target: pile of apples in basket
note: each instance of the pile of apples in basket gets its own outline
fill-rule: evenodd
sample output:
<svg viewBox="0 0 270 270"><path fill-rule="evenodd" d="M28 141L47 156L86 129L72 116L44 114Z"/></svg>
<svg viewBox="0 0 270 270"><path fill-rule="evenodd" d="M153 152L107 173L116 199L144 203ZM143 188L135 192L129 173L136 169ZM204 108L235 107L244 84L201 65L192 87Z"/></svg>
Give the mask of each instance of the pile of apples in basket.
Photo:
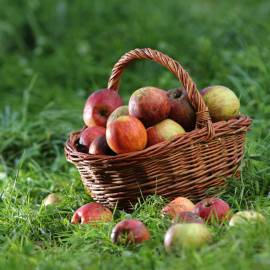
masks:
<svg viewBox="0 0 270 270"><path fill-rule="evenodd" d="M83 113L83 117L86 128L81 132L79 141L77 147L78 151L95 155L115 155L139 151L161 142L171 140L185 133L195 129L196 119L196 113L188 99L186 89L174 89L167 91L154 87L149 86L138 89L131 95L128 105L123 105L123 101L117 91L109 89L98 90L92 93L86 101ZM208 109L213 122L231 119L239 115L240 105L239 100L232 90L223 86L210 86L200 91Z"/></svg>
<svg viewBox="0 0 270 270"><path fill-rule="evenodd" d="M77 150L91 155L106 155L113 156L142 150L146 148L161 142L171 140L195 129L196 119L196 113L188 99L186 89L174 89L167 91L154 87L144 87L135 91L131 96L127 106L123 105L123 102L117 91L106 89L96 91L90 95L86 102L83 113L83 118L86 126L81 132L77 146ZM195 248L201 247L212 240L212 233L208 225L212 223L224 223L229 222L230 227L248 222L263 223L267 221L262 214L250 210L242 211L233 214L228 203L217 197L207 198L196 204L184 197L177 197L159 210L162 218L166 217L172 220L172 224L165 234L164 239L164 246L168 253L180 247ZM210 86L200 91L208 109L213 122L229 120L239 115L240 103L233 91L223 86ZM143 220L131 219L124 219L115 225L111 233L111 240L118 244L134 244L141 243L151 238L151 234ZM92 201L82 206L75 211L71 220L72 224L94 224L106 222L113 222L113 213L103 205ZM44 205L55 204L60 200L54 193L44 200Z"/></svg>

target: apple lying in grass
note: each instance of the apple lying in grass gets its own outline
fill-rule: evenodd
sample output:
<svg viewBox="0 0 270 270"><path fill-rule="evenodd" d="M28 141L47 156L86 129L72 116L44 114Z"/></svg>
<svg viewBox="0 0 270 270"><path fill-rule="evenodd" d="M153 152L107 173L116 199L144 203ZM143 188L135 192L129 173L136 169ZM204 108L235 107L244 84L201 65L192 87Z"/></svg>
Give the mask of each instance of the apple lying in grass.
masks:
<svg viewBox="0 0 270 270"><path fill-rule="evenodd" d="M204 223L203 219L194 213L190 211L180 211L182 212L178 212L173 219L173 223L195 223L204 224Z"/></svg>
<svg viewBox="0 0 270 270"><path fill-rule="evenodd" d="M150 239L150 234L147 228L141 221L134 219L126 219L116 224L112 231L111 236L113 243L125 244L129 244L140 243Z"/></svg>
<svg viewBox="0 0 270 270"><path fill-rule="evenodd" d="M168 216L171 218L175 218L178 213L185 211L191 211L193 210L195 206L192 201L187 198L183 197L177 197L166 205L165 206L161 211L161 214L164 216Z"/></svg>
<svg viewBox="0 0 270 270"><path fill-rule="evenodd" d="M124 106L121 106L115 109L110 115L107 121L107 126L113 121L117 119L121 116L125 116L129 115L128 106L126 105L122 105Z"/></svg>
<svg viewBox="0 0 270 270"><path fill-rule="evenodd" d="M170 106L169 99L167 95L166 91L155 87L147 86L149 87L144 87L137 90L132 94L130 98L128 108L129 106L129 114L141 120L143 124L147 127L151 126L167 118L169 114L170 110Z"/></svg>
<svg viewBox="0 0 270 270"><path fill-rule="evenodd" d="M170 140L184 133L185 133L185 131L179 124L174 121L170 119L166 119L151 127L147 128L147 146L151 146L158 143L165 141Z"/></svg>
<svg viewBox="0 0 270 270"><path fill-rule="evenodd" d="M198 248L208 243L212 238L212 236L210 232L205 224L191 223L187 223L183 224L175 224L171 226L168 230L165 235L164 241L164 245L167 252L176 252L183 248L191 249Z"/></svg>
<svg viewBox="0 0 270 270"><path fill-rule="evenodd" d="M95 138L101 135L105 135L106 131L107 130L103 127L97 126L93 126L95 127L89 127L83 130L80 135L79 142L79 146L80 144L82 151L84 147L85 148L87 153L89 150L89 148L91 144Z"/></svg>
<svg viewBox="0 0 270 270"><path fill-rule="evenodd" d="M114 155L114 153L110 148L107 143L105 134L100 136L96 137L92 142L90 146L89 151L90 154L99 155Z"/></svg>
<svg viewBox="0 0 270 270"><path fill-rule="evenodd" d="M106 139L109 146L116 154L132 152L141 150L145 148L147 141L147 135L146 130L141 121L134 117L130 116L121 116L109 124L106 131Z"/></svg>
<svg viewBox="0 0 270 270"><path fill-rule="evenodd" d="M98 203L93 202L84 205L77 209L74 214L72 218L71 223L76 224L84 224L100 222L108 222L112 220L112 213L109 209Z"/></svg>
<svg viewBox="0 0 270 270"><path fill-rule="evenodd" d="M55 193L52 193L50 194L46 197L44 199L42 202L43 205L46 206L51 205L55 205L61 202L62 198L60 197L61 196Z"/></svg>
<svg viewBox="0 0 270 270"><path fill-rule="evenodd" d="M170 113L168 118L169 118L175 121L181 125L185 130L186 131L190 131L194 129L195 128L196 120L196 113L189 101L188 99L186 90L183 88L178 88L176 89L172 89L167 92L169 99L171 107Z"/></svg>
<svg viewBox="0 0 270 270"><path fill-rule="evenodd" d="M102 89L94 92L89 96L85 104L83 112L83 119L87 127L96 126L101 126L106 127L106 123L109 116L116 108L124 104L120 96L116 91L109 89Z"/></svg>
<svg viewBox="0 0 270 270"><path fill-rule="evenodd" d="M266 220L264 216L262 214L255 211L250 210L246 210L244 211L240 211L233 215L230 220L229 223L230 226L236 226L245 224L250 223L262 223L266 222Z"/></svg>
<svg viewBox="0 0 270 270"><path fill-rule="evenodd" d="M240 106L240 102L239 100L233 91L226 87L217 85L218 86L212 86L205 88L204 89L200 91L201 95L202 95L206 105L208 107L210 115L213 121L218 122L216 121L228 120L235 117L239 115Z"/></svg>
<svg viewBox="0 0 270 270"><path fill-rule="evenodd" d="M207 198L196 204L194 209L193 212L198 215L202 218L207 221L213 221L222 222L226 220L230 217L230 207L226 202L219 198L211 197L213 198Z"/></svg>

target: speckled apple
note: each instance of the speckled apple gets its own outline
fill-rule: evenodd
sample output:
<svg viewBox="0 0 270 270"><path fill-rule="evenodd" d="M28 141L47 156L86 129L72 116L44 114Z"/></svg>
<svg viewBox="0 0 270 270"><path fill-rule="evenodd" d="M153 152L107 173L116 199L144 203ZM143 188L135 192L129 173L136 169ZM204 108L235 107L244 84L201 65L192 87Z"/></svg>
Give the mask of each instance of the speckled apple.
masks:
<svg viewBox="0 0 270 270"><path fill-rule="evenodd" d="M167 118L169 114L170 110L170 103L166 91L152 86L147 86L149 87L144 87L137 90L132 94L130 98L128 108L129 106L129 114L141 120L143 124L147 127L151 126Z"/></svg>

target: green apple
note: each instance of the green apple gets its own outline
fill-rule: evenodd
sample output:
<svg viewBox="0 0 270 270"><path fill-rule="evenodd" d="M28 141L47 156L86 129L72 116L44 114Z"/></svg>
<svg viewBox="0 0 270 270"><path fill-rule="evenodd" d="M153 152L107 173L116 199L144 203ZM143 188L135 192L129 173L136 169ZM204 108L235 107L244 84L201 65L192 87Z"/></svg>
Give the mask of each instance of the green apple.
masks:
<svg viewBox="0 0 270 270"><path fill-rule="evenodd" d="M230 220L229 222L229 226L234 226L241 225L245 223L257 223L257 222L261 223L266 221L264 216L261 214L255 211L250 210L246 210L244 211L240 211L233 215Z"/></svg>
<svg viewBox="0 0 270 270"><path fill-rule="evenodd" d="M185 133L185 131L182 127L181 125L170 119L166 119L147 129L147 146L150 146L161 142L164 141L170 140L184 133Z"/></svg>
<svg viewBox="0 0 270 270"><path fill-rule="evenodd" d="M210 115L213 121L215 122L219 121L228 120L235 117L239 115L240 106L240 102L238 98L233 91L226 87L217 85L218 86L211 86L204 89L200 92L204 99L205 103L209 110Z"/></svg>
<svg viewBox="0 0 270 270"><path fill-rule="evenodd" d="M186 248L191 249L202 247L202 246L207 244L212 238L212 236L209 230L205 224L195 223L184 223L182 224L176 224L172 225L166 233L165 236L164 241L164 245L167 252L172 252L177 251L182 248Z"/></svg>

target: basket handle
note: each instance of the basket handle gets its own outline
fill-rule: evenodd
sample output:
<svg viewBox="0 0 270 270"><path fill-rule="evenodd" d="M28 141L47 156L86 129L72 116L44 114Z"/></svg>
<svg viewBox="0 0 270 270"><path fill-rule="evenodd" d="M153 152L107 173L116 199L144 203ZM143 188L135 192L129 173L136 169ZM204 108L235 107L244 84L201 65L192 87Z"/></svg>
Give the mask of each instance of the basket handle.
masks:
<svg viewBox="0 0 270 270"><path fill-rule="evenodd" d="M114 66L110 77L108 83L108 88L113 90L118 91L120 83L121 75L124 69L130 61L141 59L148 59L162 65L171 71L178 79L183 85L187 92L188 99L196 110L196 128L207 128L207 139L212 138L215 134L212 121L211 120L208 109L202 97L198 91L196 85L193 81L188 73L183 68L179 63L168 56L156 50L148 48L142 49L135 49L128 52L122 56Z"/></svg>

